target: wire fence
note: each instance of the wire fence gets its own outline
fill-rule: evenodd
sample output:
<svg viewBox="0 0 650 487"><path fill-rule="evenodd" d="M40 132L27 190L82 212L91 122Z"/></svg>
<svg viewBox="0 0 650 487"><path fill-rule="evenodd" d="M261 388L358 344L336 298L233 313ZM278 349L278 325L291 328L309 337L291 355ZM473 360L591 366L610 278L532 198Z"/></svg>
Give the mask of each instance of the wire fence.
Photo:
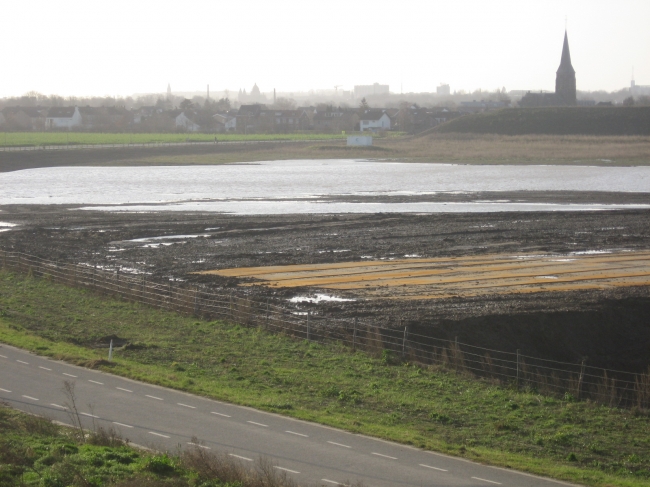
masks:
<svg viewBox="0 0 650 487"><path fill-rule="evenodd" d="M154 282L145 274L127 273L79 264L59 263L20 253L5 251L2 257L2 267L6 270L46 279L69 286L88 289L94 293L140 303L152 307L209 319L218 319L250 327L260 327L270 332L321 343L340 343L354 350L361 350L376 354L388 361L402 361L441 366L466 374L518 388L575 400L590 400L613 407L636 407L642 409L650 409L650 367L647 373L635 373L592 367L585 363L569 363L529 356L518 352L506 352L410 332L408 328L388 328L359 323L357 319L337 319L303 311L273 302L235 294L219 294L204 286L194 286L184 282Z"/></svg>

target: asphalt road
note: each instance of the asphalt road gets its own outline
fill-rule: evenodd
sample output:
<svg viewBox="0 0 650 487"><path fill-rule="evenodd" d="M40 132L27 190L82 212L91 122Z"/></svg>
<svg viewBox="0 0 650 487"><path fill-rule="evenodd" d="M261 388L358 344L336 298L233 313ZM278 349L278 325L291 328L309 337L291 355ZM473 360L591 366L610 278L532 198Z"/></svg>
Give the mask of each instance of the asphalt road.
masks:
<svg viewBox="0 0 650 487"><path fill-rule="evenodd" d="M487 486L546 487L554 485L571 485L510 470L480 465L476 463L273 414L191 395L40 357L10 346L0 345L0 400L18 409L68 423L72 422L63 406L68 400L63 391L64 381L74 382L78 408L87 427L98 426L113 427L132 442L160 450L171 450L189 445L193 437L197 437L204 448L226 452L244 463L252 463L261 456L270 459L276 468L288 472L301 484L334 485L361 481L368 486Z"/></svg>

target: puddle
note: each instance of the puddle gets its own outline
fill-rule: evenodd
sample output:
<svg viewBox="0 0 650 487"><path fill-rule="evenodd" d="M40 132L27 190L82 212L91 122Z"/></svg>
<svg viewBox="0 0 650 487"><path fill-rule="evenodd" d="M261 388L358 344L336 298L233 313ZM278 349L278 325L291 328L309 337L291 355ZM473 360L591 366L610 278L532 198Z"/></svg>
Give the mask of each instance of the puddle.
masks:
<svg viewBox="0 0 650 487"><path fill-rule="evenodd" d="M311 303L330 302L347 302L356 301L356 299L352 299L342 298L334 296L323 294L316 294L312 297L306 296L297 296L287 300L292 303L300 303L307 302Z"/></svg>
<svg viewBox="0 0 650 487"><path fill-rule="evenodd" d="M558 276L552 275L548 275L544 276L536 276L537 279L558 279Z"/></svg>
<svg viewBox="0 0 650 487"><path fill-rule="evenodd" d="M571 253L571 254L576 255L586 255L605 254L609 254L613 252L609 250L588 250L586 251L576 251Z"/></svg>
<svg viewBox="0 0 650 487"><path fill-rule="evenodd" d="M125 240L122 242L148 242L160 240L188 239L193 238L201 238L210 237L210 234L196 234L192 235L174 235L162 236L139 238L135 239Z"/></svg>
<svg viewBox="0 0 650 487"><path fill-rule="evenodd" d="M151 243L141 246L141 248L159 248L162 246L170 246L175 244L176 243L185 243L187 242L182 242L166 243L162 242L160 243Z"/></svg>
<svg viewBox="0 0 650 487"><path fill-rule="evenodd" d="M418 258L422 257L421 255L417 254L408 254L403 256L406 258Z"/></svg>
<svg viewBox="0 0 650 487"><path fill-rule="evenodd" d="M13 227L17 226L17 224L6 222L0 222L0 232L3 232L8 231Z"/></svg>

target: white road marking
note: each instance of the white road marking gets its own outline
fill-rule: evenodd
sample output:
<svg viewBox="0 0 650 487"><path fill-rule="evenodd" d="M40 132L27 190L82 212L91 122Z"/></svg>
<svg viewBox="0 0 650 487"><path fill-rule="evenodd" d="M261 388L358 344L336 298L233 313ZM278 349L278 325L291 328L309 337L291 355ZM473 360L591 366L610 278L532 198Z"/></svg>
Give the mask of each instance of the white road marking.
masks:
<svg viewBox="0 0 650 487"><path fill-rule="evenodd" d="M449 470L439 468L424 464L418 464L423 467L440 471L446 472Z"/></svg>
<svg viewBox="0 0 650 487"><path fill-rule="evenodd" d="M277 466L274 466L274 468L285 471L296 474L300 474L300 472L296 471L281 467Z"/></svg>
<svg viewBox="0 0 650 487"><path fill-rule="evenodd" d="M339 482L338 482L327 479L321 479L321 481L334 484L337 485L347 485Z"/></svg>
<svg viewBox="0 0 650 487"><path fill-rule="evenodd" d="M229 456L230 456L247 461L251 461L252 462L253 460L249 458L233 454L229 454Z"/></svg>
<svg viewBox="0 0 650 487"><path fill-rule="evenodd" d="M191 442L187 442L187 444L194 446L196 446L200 448L209 450L212 448L202 445Z"/></svg>
<svg viewBox="0 0 650 487"><path fill-rule="evenodd" d="M268 427L268 425L263 424L251 421L246 421L249 423L260 426L264 427Z"/></svg>
<svg viewBox="0 0 650 487"><path fill-rule="evenodd" d="M86 416L95 418L99 419L99 416L94 415L89 413L80 412L80 414Z"/></svg>
<svg viewBox="0 0 650 487"><path fill-rule="evenodd" d="M486 482L493 484L502 485L501 483L485 479L476 477L470 477L473 479Z"/></svg>
<svg viewBox="0 0 650 487"><path fill-rule="evenodd" d="M127 392L131 393L134 391L126 389L120 387L116 387L116 389Z"/></svg>
<svg viewBox="0 0 650 487"><path fill-rule="evenodd" d="M303 434L287 430L288 431L284 431L287 433L303 437L308 437L308 435Z"/></svg>
<svg viewBox="0 0 650 487"><path fill-rule="evenodd" d="M170 436L165 435L153 432L150 432L148 433L156 436L167 438L170 438Z"/></svg>
<svg viewBox="0 0 650 487"><path fill-rule="evenodd" d="M230 418L231 416L221 413L215 412L211 412L211 414L213 414L221 416Z"/></svg>
<svg viewBox="0 0 650 487"><path fill-rule="evenodd" d="M196 409L196 407L188 405L181 403L176 403L179 405L187 408Z"/></svg>
<svg viewBox="0 0 650 487"><path fill-rule="evenodd" d="M7 393L11 393L12 391L1 388L0 387L0 391L7 392Z"/></svg>
<svg viewBox="0 0 650 487"><path fill-rule="evenodd" d="M392 459L396 460L398 458L390 456L378 453L372 452L372 454L378 456L390 459Z"/></svg>
<svg viewBox="0 0 650 487"><path fill-rule="evenodd" d="M117 422L113 422L113 424L114 424L125 427L129 428L133 428L133 426Z"/></svg>
<svg viewBox="0 0 650 487"><path fill-rule="evenodd" d="M15 360L18 362L23 364L27 364L27 365L30 363L20 360Z"/></svg>
<svg viewBox="0 0 650 487"><path fill-rule="evenodd" d="M328 441L326 442L334 445L343 447L347 448L351 448L351 446L346 445L330 441Z"/></svg>
<svg viewBox="0 0 650 487"><path fill-rule="evenodd" d="M68 409L67 407L63 406L53 403L49 404L51 405L62 409Z"/></svg>
<svg viewBox="0 0 650 487"><path fill-rule="evenodd" d="M39 366L39 368L44 370L51 371L52 369L41 366Z"/></svg>
<svg viewBox="0 0 650 487"><path fill-rule="evenodd" d="M25 395L22 395L22 397L32 400L38 401L39 399L29 396Z"/></svg>
<svg viewBox="0 0 650 487"><path fill-rule="evenodd" d="M162 401L163 399L161 398L149 395L144 395L147 397L158 400Z"/></svg>
<svg viewBox="0 0 650 487"><path fill-rule="evenodd" d="M97 381L92 380L88 380L89 382L94 383L99 385L103 385L105 384Z"/></svg>
<svg viewBox="0 0 650 487"><path fill-rule="evenodd" d="M1 355L0 356L0 357L5 358L9 358L7 356Z"/></svg>
<svg viewBox="0 0 650 487"><path fill-rule="evenodd" d="M66 373L64 373L62 374L70 377L77 378L77 376L75 375L70 374Z"/></svg>

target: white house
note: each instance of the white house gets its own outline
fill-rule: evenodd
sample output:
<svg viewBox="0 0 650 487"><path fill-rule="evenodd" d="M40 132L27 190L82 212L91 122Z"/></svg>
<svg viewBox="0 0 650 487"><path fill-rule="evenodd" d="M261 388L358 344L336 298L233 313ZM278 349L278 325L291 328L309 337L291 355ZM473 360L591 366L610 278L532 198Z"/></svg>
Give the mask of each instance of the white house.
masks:
<svg viewBox="0 0 650 487"><path fill-rule="evenodd" d="M45 127L48 129L68 129L82 125L82 117L77 106L74 107L54 107L50 108L46 116Z"/></svg>
<svg viewBox="0 0 650 487"><path fill-rule="evenodd" d="M181 113L176 116L174 120L175 120L175 125L177 128L181 128L189 132L197 132L200 130L200 126L187 117L182 111Z"/></svg>
<svg viewBox="0 0 650 487"><path fill-rule="evenodd" d="M360 131L362 132L368 130L375 132L381 130L391 130L391 120L385 110L366 110L360 117Z"/></svg>

